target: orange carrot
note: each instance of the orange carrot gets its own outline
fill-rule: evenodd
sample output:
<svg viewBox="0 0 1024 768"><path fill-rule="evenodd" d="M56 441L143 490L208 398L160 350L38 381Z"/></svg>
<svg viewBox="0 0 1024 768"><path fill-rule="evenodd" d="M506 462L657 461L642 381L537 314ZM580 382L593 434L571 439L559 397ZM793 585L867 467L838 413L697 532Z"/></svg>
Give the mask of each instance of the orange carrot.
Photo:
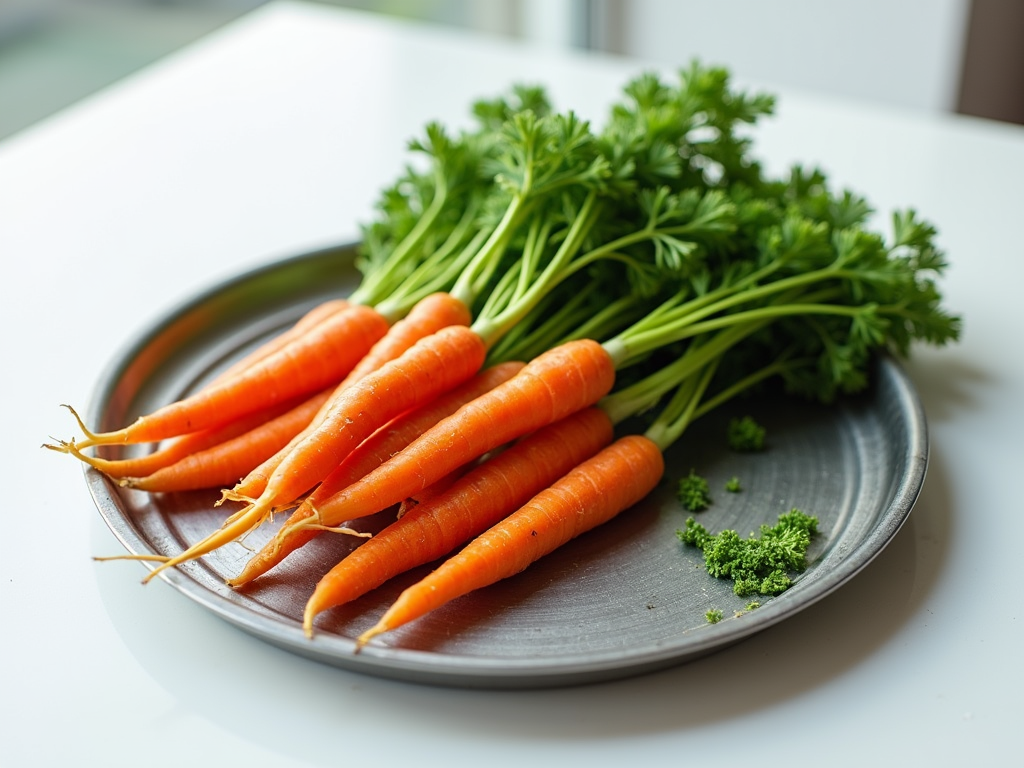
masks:
<svg viewBox="0 0 1024 768"><path fill-rule="evenodd" d="M304 439L275 470L262 494L245 508L231 516L222 527L176 556L169 559L145 577L146 582L167 567L172 567L207 553L249 532L266 520L275 510L289 504L322 480L362 441L395 416L422 405L466 381L479 371L487 352L480 337L466 326L449 326L417 343L401 356L363 378L358 386L347 386L333 404L320 426Z"/></svg>
<svg viewBox="0 0 1024 768"><path fill-rule="evenodd" d="M262 493L270 476L285 457L292 450L322 421L333 401L348 386L403 354L418 341L448 326L457 325L467 326L472 318L469 311L461 301L446 293L436 293L428 296L418 302L404 318L394 323L388 331L353 369L337 388L334 396L321 410L306 429L275 454L257 467L231 489L224 494L225 498L238 500L257 497Z"/></svg>
<svg viewBox="0 0 1024 768"><path fill-rule="evenodd" d="M347 308L351 304L345 299L331 299L315 306L305 314L288 329L267 341L217 375L209 384L215 384L232 378L263 359L278 351L327 318L337 312Z"/></svg>
<svg viewBox="0 0 1024 768"><path fill-rule="evenodd" d="M518 362L505 362L485 369L466 383L426 405L397 417L365 440L333 471L322 482L291 515L286 525L316 515L316 506L321 500L339 492L380 465L442 419L450 415L463 405L511 378L524 366ZM240 574L228 582L233 586L241 586L261 575L279 563L289 554L321 533L321 529L307 529L290 536L276 536L251 558Z"/></svg>
<svg viewBox="0 0 1024 768"><path fill-rule="evenodd" d="M540 558L577 536L611 519L646 496L659 483L664 471L664 462L659 446L642 435L630 435L620 439L593 457L581 463L552 485L539 493L517 511L479 536L420 582L406 589L376 624L357 639L358 648L377 635L394 629L422 616L454 599L518 573Z"/></svg>
<svg viewBox="0 0 1024 768"><path fill-rule="evenodd" d="M447 293L439 292L427 296L417 302L405 317L395 322L387 333L353 369L340 386L345 386L380 368L383 364L397 358L421 339L449 326L455 325L468 326L472 320L471 312L462 301Z"/></svg>
<svg viewBox="0 0 1024 768"><path fill-rule="evenodd" d="M613 436L613 426L605 412L593 406L539 430L493 458L485 461L456 482L445 492L410 509L408 513L356 549L320 580L305 609L304 626L307 636L311 634L314 617L324 610L353 600L402 572L437 559L498 522L573 468L609 444Z"/></svg>
<svg viewBox="0 0 1024 768"><path fill-rule="evenodd" d="M79 443L80 448L94 445L152 442L219 425L278 402L317 391L342 379L388 329L386 320L370 308L354 305L328 317L290 344L256 363L234 378L203 389L193 395L140 418L130 426L113 432L94 434L87 431L87 439Z"/></svg>
<svg viewBox="0 0 1024 768"><path fill-rule="evenodd" d="M306 426L334 390L329 388L245 433L200 451L189 454L177 462L144 477L124 477L119 485L149 492L176 492L206 488L222 487L235 481L278 450Z"/></svg>
<svg viewBox="0 0 1024 768"><path fill-rule="evenodd" d="M90 456L82 452L73 441L46 444L42 447L56 451L70 454L114 479L146 476L171 465L188 456L228 441L253 429L280 415L296 405L297 400L291 400L261 410L218 427L193 432L171 440L153 452L143 455L121 459L111 459Z"/></svg>
<svg viewBox="0 0 1024 768"><path fill-rule="evenodd" d="M60 441L56 444L43 444L44 448L72 455L114 479L147 476L174 463L187 456L207 449L245 433L285 412L299 403L298 399L290 402L279 403L222 425L193 432L172 439L158 449L142 456L120 459L87 456L74 441ZM332 299L316 305L285 331L267 341L220 373L202 388L213 386L234 377L285 346L329 316L349 306L346 299Z"/></svg>
<svg viewBox="0 0 1024 768"><path fill-rule="evenodd" d="M288 530L319 525L331 527L384 509L414 495L449 472L497 447L595 403L611 389L615 375L612 359L596 341L584 339L565 343L539 355L510 380L478 398L436 425L391 459L340 493L320 502L316 518L300 521L282 530L282 535L288 535Z"/></svg>

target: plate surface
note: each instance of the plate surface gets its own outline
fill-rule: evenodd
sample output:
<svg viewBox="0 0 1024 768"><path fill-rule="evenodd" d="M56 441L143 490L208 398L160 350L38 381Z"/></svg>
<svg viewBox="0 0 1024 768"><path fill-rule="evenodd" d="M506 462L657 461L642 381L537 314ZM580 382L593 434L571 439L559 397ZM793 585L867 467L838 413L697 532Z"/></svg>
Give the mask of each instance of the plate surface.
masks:
<svg viewBox="0 0 1024 768"><path fill-rule="evenodd" d="M906 520L922 486L927 460L927 433L920 404L901 367L882 358L868 393L830 408L779 398L752 398L699 420L667 455L666 479L649 497L608 524L577 539L519 575L455 602L354 652L354 637L371 626L403 589L429 571L429 565L398 578L352 604L321 614L314 639L308 640L301 631L302 608L317 579L353 547L351 536L322 536L245 590L233 591L224 583L275 530L270 523L245 540L163 575L165 580L227 621L284 649L352 670L409 681L471 687L526 688L594 682L653 671L718 650L782 620L822 598L854 576L880 552ZM219 285L169 314L117 357L97 387L88 421L102 430L123 426L140 414L188 393L258 343L285 328L318 300L348 293L359 283L350 245L285 260ZM819 535L812 544L809 568L788 591L750 611L728 584L704 573L701 553L680 544L675 534L689 515L674 498L673 485L692 469L709 479L715 504L698 518L711 532L730 527L745 535L794 507L819 517ZM86 469L87 486L105 522L130 552L173 555L218 527L227 511L213 507L218 490L155 496L122 489L94 470ZM768 429L768 450L755 454L731 454L724 445L729 417L749 413ZM386 512L364 521L368 531L387 523ZM723 487L735 475L744 491L730 494ZM713 607L726 617L712 626L704 616ZM116 457L135 449L117 448L104 455Z"/></svg>

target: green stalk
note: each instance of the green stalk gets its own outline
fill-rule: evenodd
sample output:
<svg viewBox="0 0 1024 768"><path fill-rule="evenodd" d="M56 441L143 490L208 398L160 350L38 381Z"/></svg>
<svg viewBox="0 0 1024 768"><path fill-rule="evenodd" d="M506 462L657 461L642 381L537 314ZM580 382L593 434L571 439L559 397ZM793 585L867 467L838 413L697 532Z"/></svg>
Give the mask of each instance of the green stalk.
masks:
<svg viewBox="0 0 1024 768"><path fill-rule="evenodd" d="M787 301L774 305L769 305L778 316L795 313L784 309L784 305L800 295L796 289L837 276L839 271L830 266L816 271L777 280L762 286L743 288L746 280L709 293L662 313L656 323L646 318L625 331L609 343L609 351L616 359L625 360L644 356L652 350L706 331L719 328L757 316L746 312L733 313L699 325L698 321L740 305L775 296L787 291ZM818 302L822 299L836 297L841 293L834 289L824 289L816 293L813 301L793 305L819 313L850 314L849 309L837 312L836 304L825 310ZM694 331L691 326L697 326L699 330Z"/></svg>
<svg viewBox="0 0 1024 768"><path fill-rule="evenodd" d="M551 313L538 325L534 326L526 321L517 324L496 343L491 351L491 361L530 359L534 354L523 351L538 346L546 348L561 334L568 328L573 328L578 324L581 310L588 299L598 288L597 283L589 283L568 300L561 303L557 310L547 310L548 305L554 302L554 298L550 295L546 297L545 302L538 306L538 314Z"/></svg>
<svg viewBox="0 0 1024 768"><path fill-rule="evenodd" d="M373 306L386 299L395 288L396 274L408 268L406 260L415 249L419 248L431 230L443 210L448 197L447 177L438 166L434 173L436 181L435 194L429 206L419 218L412 229L395 248L382 266L367 275L350 297L353 302Z"/></svg>
<svg viewBox="0 0 1024 768"><path fill-rule="evenodd" d="M595 224L599 210L597 192L592 190L589 194L573 222L565 238L542 272L537 277L523 295L496 316L479 316L473 327L490 347L514 326L525 318L536 306L558 283L566 267L570 262Z"/></svg>
<svg viewBox="0 0 1024 768"><path fill-rule="evenodd" d="M473 305L477 297L486 285L500 261L500 255L503 254L521 221L526 205L525 194L520 193L515 195L499 223L491 233L487 240L459 276L450 292L454 296L460 300L468 307Z"/></svg>
<svg viewBox="0 0 1024 768"><path fill-rule="evenodd" d="M513 299L516 291L517 284L522 273L526 268L524 264L525 255L516 262L512 268L506 270L497 283L490 291L484 304L479 313L481 315L486 315L500 311L501 307L507 306Z"/></svg>
<svg viewBox="0 0 1024 768"><path fill-rule="evenodd" d="M720 331L707 340L691 343L679 358L637 382L603 398L600 404L615 421L619 421L655 406L664 395L697 371L720 357L729 349L769 323L767 319L760 322L754 321L735 325ZM623 366L616 365L617 370Z"/></svg>
<svg viewBox="0 0 1024 768"><path fill-rule="evenodd" d="M715 359L707 364L697 375L687 377L682 383L659 417L643 434L650 439L664 452L680 437L690 423L695 419L699 404L712 379L717 368L719 359Z"/></svg>
<svg viewBox="0 0 1024 768"><path fill-rule="evenodd" d="M387 317L402 317L419 301L426 296L449 288L467 261L466 252L475 252L486 237L486 232L472 231L480 203L474 200L467 207L460 219L442 244L416 267L386 298L376 305L376 309ZM460 250L460 257L453 255Z"/></svg>

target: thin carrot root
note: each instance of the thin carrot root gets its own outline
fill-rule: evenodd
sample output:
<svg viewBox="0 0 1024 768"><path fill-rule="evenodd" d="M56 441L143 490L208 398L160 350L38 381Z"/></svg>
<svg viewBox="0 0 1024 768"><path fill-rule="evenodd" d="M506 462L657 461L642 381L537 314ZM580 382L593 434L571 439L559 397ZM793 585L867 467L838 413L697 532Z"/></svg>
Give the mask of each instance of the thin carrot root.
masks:
<svg viewBox="0 0 1024 768"><path fill-rule="evenodd" d="M54 443L44 443L41 447L52 451L71 455L96 469L100 469L97 465L98 462L91 457L83 453L79 448L74 439L68 440L62 440L51 437Z"/></svg>
<svg viewBox="0 0 1024 768"><path fill-rule="evenodd" d="M257 503L240 511L222 526L205 538L187 548L179 554L169 558L145 577L141 583L146 584L165 570L190 561L240 539L263 524L269 517L272 511L269 507Z"/></svg>
<svg viewBox="0 0 1024 768"><path fill-rule="evenodd" d="M84 440L77 441L77 448L83 449L107 442L118 442L115 440L108 441L101 439L99 434L88 429L84 421L78 413L75 408L68 404L61 404L61 406L69 411L77 423L80 430L85 437ZM125 430L118 431L127 437L127 434ZM107 433L111 435L117 433Z"/></svg>
<svg viewBox="0 0 1024 768"><path fill-rule="evenodd" d="M358 636L355 641L354 653L359 653L366 644L376 637L387 632L391 628L378 623ZM312 626L305 633L308 639L313 637Z"/></svg>
<svg viewBox="0 0 1024 768"><path fill-rule="evenodd" d="M257 500L253 500L227 517L221 527L229 525L237 520L244 515L248 514L251 508L257 504ZM267 515L272 515L274 510L270 510Z"/></svg>
<svg viewBox="0 0 1024 768"><path fill-rule="evenodd" d="M221 492L221 498L216 501L214 506L221 506L224 502L229 501L238 502L246 504L254 504L257 500L253 497L238 493L230 489L223 489Z"/></svg>
<svg viewBox="0 0 1024 768"><path fill-rule="evenodd" d="M123 560L130 560L152 562L158 562L162 563L167 561L170 557L152 554L150 555L140 555L94 556L92 559L97 562L103 562Z"/></svg>

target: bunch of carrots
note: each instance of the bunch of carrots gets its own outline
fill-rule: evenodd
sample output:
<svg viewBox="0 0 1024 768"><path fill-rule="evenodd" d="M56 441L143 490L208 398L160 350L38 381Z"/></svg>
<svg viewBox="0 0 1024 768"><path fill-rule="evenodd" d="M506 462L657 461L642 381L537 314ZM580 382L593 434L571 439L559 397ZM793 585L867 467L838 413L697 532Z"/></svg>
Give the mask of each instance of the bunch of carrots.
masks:
<svg viewBox="0 0 1024 768"><path fill-rule="evenodd" d="M457 597L517 573L559 546L629 508L656 487L665 472L663 454L697 417L775 378L792 392L825 401L867 386L868 362L881 349L905 356L915 341L942 344L957 338L961 320L943 311L935 280L945 266L931 227L912 212L896 213L889 239L868 229L871 207L852 192L833 193L822 173L795 167L784 178L770 178L752 156L747 129L773 110L772 97L735 91L725 70L694 63L669 84L649 73L628 84L600 133L572 113L555 113L540 88L515 88L509 97L476 104L474 128L454 136L435 123L410 148L428 161L410 168L382 195L378 219L364 229L360 286L352 295L315 308L288 331L236 364L200 391L112 432L94 433L78 419L84 437L47 446L83 460L127 487L153 493L219 487L226 517L221 527L174 557L143 556L158 562L146 579L236 541L280 513L289 517L230 584L258 588L258 578L325 531L358 536L352 522L390 508L399 510L391 524L363 542L321 578L305 608L303 627L311 636L317 614L357 598L413 567L448 557L433 573L407 590L356 647ZM138 458L102 458L89 449L138 443L159 444Z"/></svg>

